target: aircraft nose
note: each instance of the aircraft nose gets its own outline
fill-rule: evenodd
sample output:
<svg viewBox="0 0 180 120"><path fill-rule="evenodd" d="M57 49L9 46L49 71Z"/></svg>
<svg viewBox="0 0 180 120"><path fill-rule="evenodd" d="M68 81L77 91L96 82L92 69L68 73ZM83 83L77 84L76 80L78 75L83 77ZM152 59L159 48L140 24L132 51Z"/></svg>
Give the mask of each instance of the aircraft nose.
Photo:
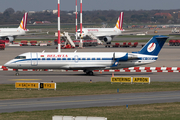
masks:
<svg viewBox="0 0 180 120"><path fill-rule="evenodd" d="M6 67L11 67L10 61L6 63L3 65Z"/></svg>
<svg viewBox="0 0 180 120"><path fill-rule="evenodd" d="M3 65L6 67L10 66L6 63Z"/></svg>

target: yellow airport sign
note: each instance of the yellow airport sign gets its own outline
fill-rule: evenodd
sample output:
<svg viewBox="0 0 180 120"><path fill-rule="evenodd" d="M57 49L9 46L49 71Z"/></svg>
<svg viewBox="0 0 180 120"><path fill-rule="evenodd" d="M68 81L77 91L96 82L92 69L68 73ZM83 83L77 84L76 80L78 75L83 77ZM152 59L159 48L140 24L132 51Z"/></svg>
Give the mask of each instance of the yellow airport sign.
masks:
<svg viewBox="0 0 180 120"><path fill-rule="evenodd" d="M115 82L126 83L132 83L132 77L111 77L111 82Z"/></svg>
<svg viewBox="0 0 180 120"><path fill-rule="evenodd" d="M46 82L48 83L40 83L40 88L47 89L56 89L56 83L50 83Z"/></svg>
<svg viewBox="0 0 180 120"><path fill-rule="evenodd" d="M150 77L133 77L133 83L149 83L150 85Z"/></svg>
<svg viewBox="0 0 180 120"><path fill-rule="evenodd" d="M37 82L16 82L15 84L15 88L25 88L34 89L38 89L39 87L39 83Z"/></svg>

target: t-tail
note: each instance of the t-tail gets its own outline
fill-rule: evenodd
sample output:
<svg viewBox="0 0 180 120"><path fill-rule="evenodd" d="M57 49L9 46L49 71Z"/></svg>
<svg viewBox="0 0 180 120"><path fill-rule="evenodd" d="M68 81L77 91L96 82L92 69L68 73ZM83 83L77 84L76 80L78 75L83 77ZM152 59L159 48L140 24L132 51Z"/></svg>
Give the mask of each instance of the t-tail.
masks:
<svg viewBox="0 0 180 120"><path fill-rule="evenodd" d="M123 27L122 29L123 24L123 20L124 12L121 12L117 21L115 28L119 29L119 30L123 31Z"/></svg>
<svg viewBox="0 0 180 120"><path fill-rule="evenodd" d="M26 13L28 12L24 13L24 15L18 28L21 29L25 30L26 31L28 30L26 29L27 21L28 13Z"/></svg>
<svg viewBox="0 0 180 120"><path fill-rule="evenodd" d="M139 52L136 52L140 54L152 55L157 56L162 48L164 44L169 37L160 35L156 35L158 36L153 36L145 45Z"/></svg>

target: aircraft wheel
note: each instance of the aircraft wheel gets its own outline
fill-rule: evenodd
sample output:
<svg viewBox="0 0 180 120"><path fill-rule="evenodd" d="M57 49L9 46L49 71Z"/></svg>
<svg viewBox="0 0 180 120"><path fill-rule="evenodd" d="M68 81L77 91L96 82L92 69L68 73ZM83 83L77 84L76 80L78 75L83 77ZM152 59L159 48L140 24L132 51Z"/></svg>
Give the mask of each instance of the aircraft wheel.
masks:
<svg viewBox="0 0 180 120"><path fill-rule="evenodd" d="M88 71L87 73L86 71L86 74L92 76L93 74L93 72L92 71Z"/></svg>
<svg viewBox="0 0 180 120"><path fill-rule="evenodd" d="M19 76L19 73L15 73L15 76Z"/></svg>

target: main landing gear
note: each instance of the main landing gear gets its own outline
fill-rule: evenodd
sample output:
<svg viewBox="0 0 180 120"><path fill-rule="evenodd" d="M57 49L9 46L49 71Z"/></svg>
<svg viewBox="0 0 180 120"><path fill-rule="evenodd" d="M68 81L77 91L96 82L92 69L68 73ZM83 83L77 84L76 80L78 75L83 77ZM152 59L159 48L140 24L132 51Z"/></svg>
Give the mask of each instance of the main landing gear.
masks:
<svg viewBox="0 0 180 120"><path fill-rule="evenodd" d="M17 68L15 75L15 76L19 76L19 73Z"/></svg>
<svg viewBox="0 0 180 120"><path fill-rule="evenodd" d="M92 76L93 74L93 72L91 71L84 70L84 72L88 75Z"/></svg>

